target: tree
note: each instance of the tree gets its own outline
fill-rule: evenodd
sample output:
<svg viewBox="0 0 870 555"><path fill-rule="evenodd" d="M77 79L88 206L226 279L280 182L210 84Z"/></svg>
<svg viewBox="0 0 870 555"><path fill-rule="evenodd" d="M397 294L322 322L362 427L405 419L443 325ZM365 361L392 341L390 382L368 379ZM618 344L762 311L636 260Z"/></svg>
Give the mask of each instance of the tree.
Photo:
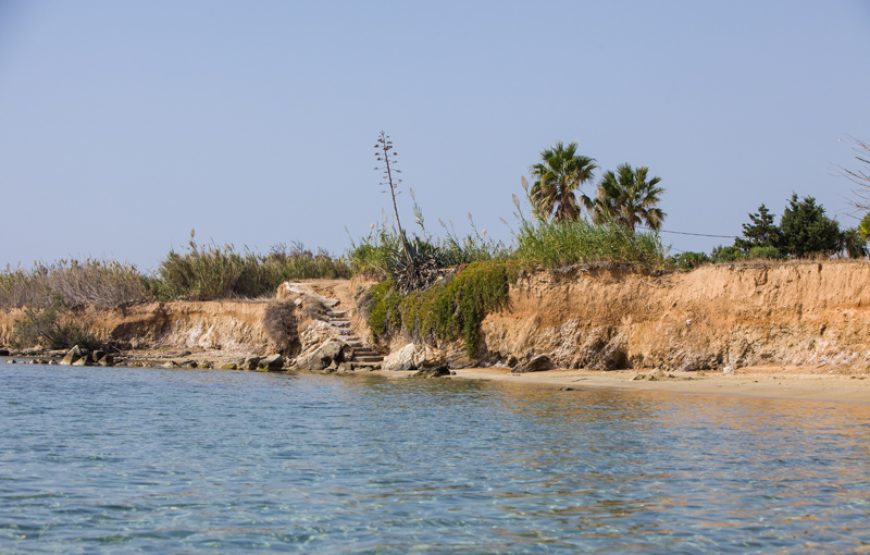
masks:
<svg viewBox="0 0 870 555"><path fill-rule="evenodd" d="M824 208L811 196L799 199L797 194L793 194L782 216L780 226L782 233L782 249L787 254L799 258L818 253L831 254L840 251L843 245L843 238L837 222L827 217Z"/></svg>
<svg viewBox="0 0 870 555"><path fill-rule="evenodd" d="M743 237L735 239L735 245L747 253L754 247L773 247L779 249L782 247L782 232L778 226L774 223L774 216L763 203L758 207L758 212L749 214L750 223L743 224Z"/></svg>
<svg viewBox="0 0 870 555"><path fill-rule="evenodd" d="M866 242L870 242L870 212L868 212L862 219L859 224L858 229L861 238Z"/></svg>
<svg viewBox="0 0 870 555"><path fill-rule="evenodd" d="M551 218L558 222L567 222L579 220L581 207L574 193L584 184L591 179L596 166L594 159L577 154L578 145L575 141L566 145L559 141L555 146L541 152L541 161L530 168L531 174L536 178L528 193L534 212L540 219L547 220Z"/></svg>
<svg viewBox="0 0 870 555"><path fill-rule="evenodd" d="M593 215L593 220L597 223L603 223L607 221L615 221L624 225L634 231L637 225L642 223L654 230L659 230L666 214L658 207L664 189L658 185L662 179L658 177L648 178L649 170L646 166L635 168L626 163L618 166L616 172L610 171L605 173L597 191L596 199L592 201L584 196L584 202Z"/></svg>
<svg viewBox="0 0 870 555"><path fill-rule="evenodd" d="M843 231L842 238L843 247L850 258L861 258L867 256L868 252L866 244L867 244L867 240L863 238L858 228L850 228Z"/></svg>

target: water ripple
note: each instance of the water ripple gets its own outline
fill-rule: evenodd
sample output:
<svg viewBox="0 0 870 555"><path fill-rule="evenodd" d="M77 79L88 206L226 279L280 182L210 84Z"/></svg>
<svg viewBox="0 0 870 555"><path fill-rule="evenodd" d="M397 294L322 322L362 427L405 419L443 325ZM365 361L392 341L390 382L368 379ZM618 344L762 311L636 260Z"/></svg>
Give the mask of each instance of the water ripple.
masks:
<svg viewBox="0 0 870 555"><path fill-rule="evenodd" d="M20 366L2 365L0 381L0 553L98 553L102 552L187 553L291 552L302 553L700 553L828 553L870 550L870 409L862 406L594 390L566 392L484 383L443 381L403 381L246 373Z"/></svg>

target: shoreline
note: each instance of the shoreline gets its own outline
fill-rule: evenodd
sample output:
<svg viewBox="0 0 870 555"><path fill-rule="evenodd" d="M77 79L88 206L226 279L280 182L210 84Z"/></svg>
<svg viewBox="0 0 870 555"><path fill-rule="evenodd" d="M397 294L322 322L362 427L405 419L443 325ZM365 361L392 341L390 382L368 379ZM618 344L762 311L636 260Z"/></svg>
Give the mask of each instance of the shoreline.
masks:
<svg viewBox="0 0 870 555"><path fill-rule="evenodd" d="M674 372L623 370L605 371L560 369L518 374L511 373L510 368L472 368L455 370L454 379L491 381L534 387L557 387L562 390L577 390L589 388L604 388L691 395L715 395L750 398L817 401L870 405L870 375L864 373L844 374L813 368L753 367L738 370L730 374L719 372ZM652 380L646 379L652 375L657 377Z"/></svg>
<svg viewBox="0 0 870 555"><path fill-rule="evenodd" d="M870 373L857 370L850 372L807 367L756 366L740 369L732 373L712 371L682 371L669 372L653 369L603 371L582 369L559 369L522 373L512 373L510 368L497 367L452 369L447 379L491 381L524 387L547 388L565 391L600 388L688 395L711 395L765 399L802 400L870 405ZM161 355L152 351L146 356L124 358L115 368L191 369L246 372L255 370L220 368L221 360L208 357L215 362L193 366L182 364L166 365L162 363L179 359L165 353ZM361 370L345 372L281 369L276 372L302 372L321 375L356 376L376 376L391 380L413 378L417 371ZM0 363L40 364L39 357L26 356L0 357ZM192 356L189 361L205 362L201 352ZM57 358L49 364L57 365Z"/></svg>

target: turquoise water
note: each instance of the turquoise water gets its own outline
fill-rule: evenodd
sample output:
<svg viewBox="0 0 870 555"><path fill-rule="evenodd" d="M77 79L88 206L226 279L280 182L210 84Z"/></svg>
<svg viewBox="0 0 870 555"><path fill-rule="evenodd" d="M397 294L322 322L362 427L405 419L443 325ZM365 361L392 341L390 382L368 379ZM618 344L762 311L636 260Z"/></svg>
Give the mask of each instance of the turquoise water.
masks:
<svg viewBox="0 0 870 555"><path fill-rule="evenodd" d="M0 373L0 553L232 553L255 552L348 553L691 553L708 552L839 553L870 548L870 408L863 406L598 390L565 392L500 384L438 380L387 381L371 378L205 371L41 367L1 364Z"/></svg>

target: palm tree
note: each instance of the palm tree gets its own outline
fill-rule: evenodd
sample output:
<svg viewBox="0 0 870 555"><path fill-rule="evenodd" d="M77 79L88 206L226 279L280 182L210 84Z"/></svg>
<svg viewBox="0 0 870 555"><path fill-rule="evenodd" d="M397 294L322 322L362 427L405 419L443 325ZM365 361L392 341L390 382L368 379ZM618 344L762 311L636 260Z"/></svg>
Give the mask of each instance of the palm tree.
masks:
<svg viewBox="0 0 870 555"><path fill-rule="evenodd" d="M596 167L594 159L577 154L578 145L575 141L566 145L559 141L555 146L541 152L541 161L530 168L531 174L535 177L535 181L528 193L535 215L544 220L551 218L558 222L575 221L579 218L581 207L574 193L582 184L590 180Z"/></svg>
<svg viewBox="0 0 870 555"><path fill-rule="evenodd" d="M649 168L642 166L634 169L628 163L618 166L616 172L610 171L605 173L598 187L596 199L592 201L584 197L584 203L593 215L593 221L600 223L615 221L627 226L633 231L640 222L654 230L659 230L666 214L657 206L664 189L658 185L661 180L658 176L648 179Z"/></svg>

